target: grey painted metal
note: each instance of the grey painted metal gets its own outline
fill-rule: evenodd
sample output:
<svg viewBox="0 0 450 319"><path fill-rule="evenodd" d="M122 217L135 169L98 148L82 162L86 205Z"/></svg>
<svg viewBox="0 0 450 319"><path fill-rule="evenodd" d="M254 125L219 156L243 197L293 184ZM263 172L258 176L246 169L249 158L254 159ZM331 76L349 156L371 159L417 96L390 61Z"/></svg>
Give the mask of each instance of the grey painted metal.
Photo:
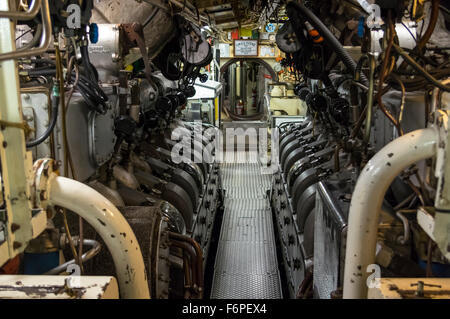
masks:
<svg viewBox="0 0 450 319"><path fill-rule="evenodd" d="M223 179L223 188L225 189L224 214L215 265L211 299L276 299L282 297L281 286L277 260L274 231L270 206L266 193L270 188L272 175L262 175L261 170L261 165L257 162L256 158L247 152L239 152L226 157L235 159L235 163L226 162L221 165L221 172Z"/></svg>

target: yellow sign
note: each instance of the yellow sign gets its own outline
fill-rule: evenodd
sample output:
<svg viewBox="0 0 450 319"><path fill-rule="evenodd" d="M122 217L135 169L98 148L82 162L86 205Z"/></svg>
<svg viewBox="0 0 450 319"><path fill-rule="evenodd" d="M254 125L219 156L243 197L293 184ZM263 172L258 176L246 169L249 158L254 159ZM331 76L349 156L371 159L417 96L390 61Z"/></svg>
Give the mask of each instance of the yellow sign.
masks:
<svg viewBox="0 0 450 319"><path fill-rule="evenodd" d="M240 37L247 37L251 38L252 36L252 29L244 28L240 28Z"/></svg>

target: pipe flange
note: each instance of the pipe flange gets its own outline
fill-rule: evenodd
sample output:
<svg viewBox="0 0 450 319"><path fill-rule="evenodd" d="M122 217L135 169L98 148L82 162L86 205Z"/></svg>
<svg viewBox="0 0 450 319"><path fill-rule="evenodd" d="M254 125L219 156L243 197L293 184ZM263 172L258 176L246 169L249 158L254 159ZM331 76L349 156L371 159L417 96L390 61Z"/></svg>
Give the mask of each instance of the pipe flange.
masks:
<svg viewBox="0 0 450 319"><path fill-rule="evenodd" d="M44 159L40 159L35 162L33 166L33 175L32 196L32 200L34 207L39 207L47 210L51 182L57 175L57 163L52 159L46 158Z"/></svg>

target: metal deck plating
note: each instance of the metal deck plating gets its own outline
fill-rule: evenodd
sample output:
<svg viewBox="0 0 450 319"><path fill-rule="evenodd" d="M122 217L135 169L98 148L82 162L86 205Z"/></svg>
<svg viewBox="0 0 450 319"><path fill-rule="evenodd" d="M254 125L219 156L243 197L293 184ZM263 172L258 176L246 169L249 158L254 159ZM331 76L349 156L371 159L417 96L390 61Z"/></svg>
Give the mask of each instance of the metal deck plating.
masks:
<svg viewBox="0 0 450 319"><path fill-rule="evenodd" d="M269 202L265 194L270 187L271 175L265 175L261 173L261 165L257 162L255 157L243 152L234 154L235 163L228 160L221 167L225 192L225 208L214 273L214 277L211 298L238 299L276 299L282 297L276 252L274 231Z"/></svg>

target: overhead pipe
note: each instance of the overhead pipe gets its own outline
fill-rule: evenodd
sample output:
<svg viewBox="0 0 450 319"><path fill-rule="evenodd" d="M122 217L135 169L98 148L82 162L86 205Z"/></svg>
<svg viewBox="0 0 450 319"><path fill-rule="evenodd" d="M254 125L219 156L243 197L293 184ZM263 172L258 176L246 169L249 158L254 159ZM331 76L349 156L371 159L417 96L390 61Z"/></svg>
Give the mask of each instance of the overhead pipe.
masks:
<svg viewBox="0 0 450 319"><path fill-rule="evenodd" d="M430 113L432 113L436 112L439 107L440 99L441 99L440 95L442 90L438 87L437 87L433 90L432 97L431 108ZM442 80L441 83L442 85L446 85L450 84L450 78L448 79Z"/></svg>
<svg viewBox="0 0 450 319"><path fill-rule="evenodd" d="M38 13L41 6L41 0L34 0L28 11L0 11L0 18L8 18L14 20L32 20Z"/></svg>
<svg viewBox="0 0 450 319"><path fill-rule="evenodd" d="M39 47L26 50L20 50L0 54L0 62L6 60L17 59L32 56L36 56L41 55L46 52L51 42L52 34L51 23L50 10L48 0L42 0L42 3L40 4L43 29L40 43ZM0 18L7 17L15 12L0 11ZM37 0L32 3L34 4Z"/></svg>
<svg viewBox="0 0 450 319"><path fill-rule="evenodd" d="M48 195L48 204L62 207L74 212L88 222L96 231L101 236L112 256L117 274L121 297L131 299L141 299L150 298L146 271L140 247L133 231L127 221L116 207L108 200L99 193L86 185L77 181L63 177L57 176L49 180Z"/></svg>
<svg viewBox="0 0 450 319"><path fill-rule="evenodd" d="M348 223L344 276L343 299L356 299L367 298L367 279L370 274L367 271L367 267L375 263L375 255L380 212L386 191L396 177L405 169L417 162L435 156L437 151L438 131L434 127L415 131L402 136L389 143L382 149L367 163L359 177L351 200Z"/></svg>

